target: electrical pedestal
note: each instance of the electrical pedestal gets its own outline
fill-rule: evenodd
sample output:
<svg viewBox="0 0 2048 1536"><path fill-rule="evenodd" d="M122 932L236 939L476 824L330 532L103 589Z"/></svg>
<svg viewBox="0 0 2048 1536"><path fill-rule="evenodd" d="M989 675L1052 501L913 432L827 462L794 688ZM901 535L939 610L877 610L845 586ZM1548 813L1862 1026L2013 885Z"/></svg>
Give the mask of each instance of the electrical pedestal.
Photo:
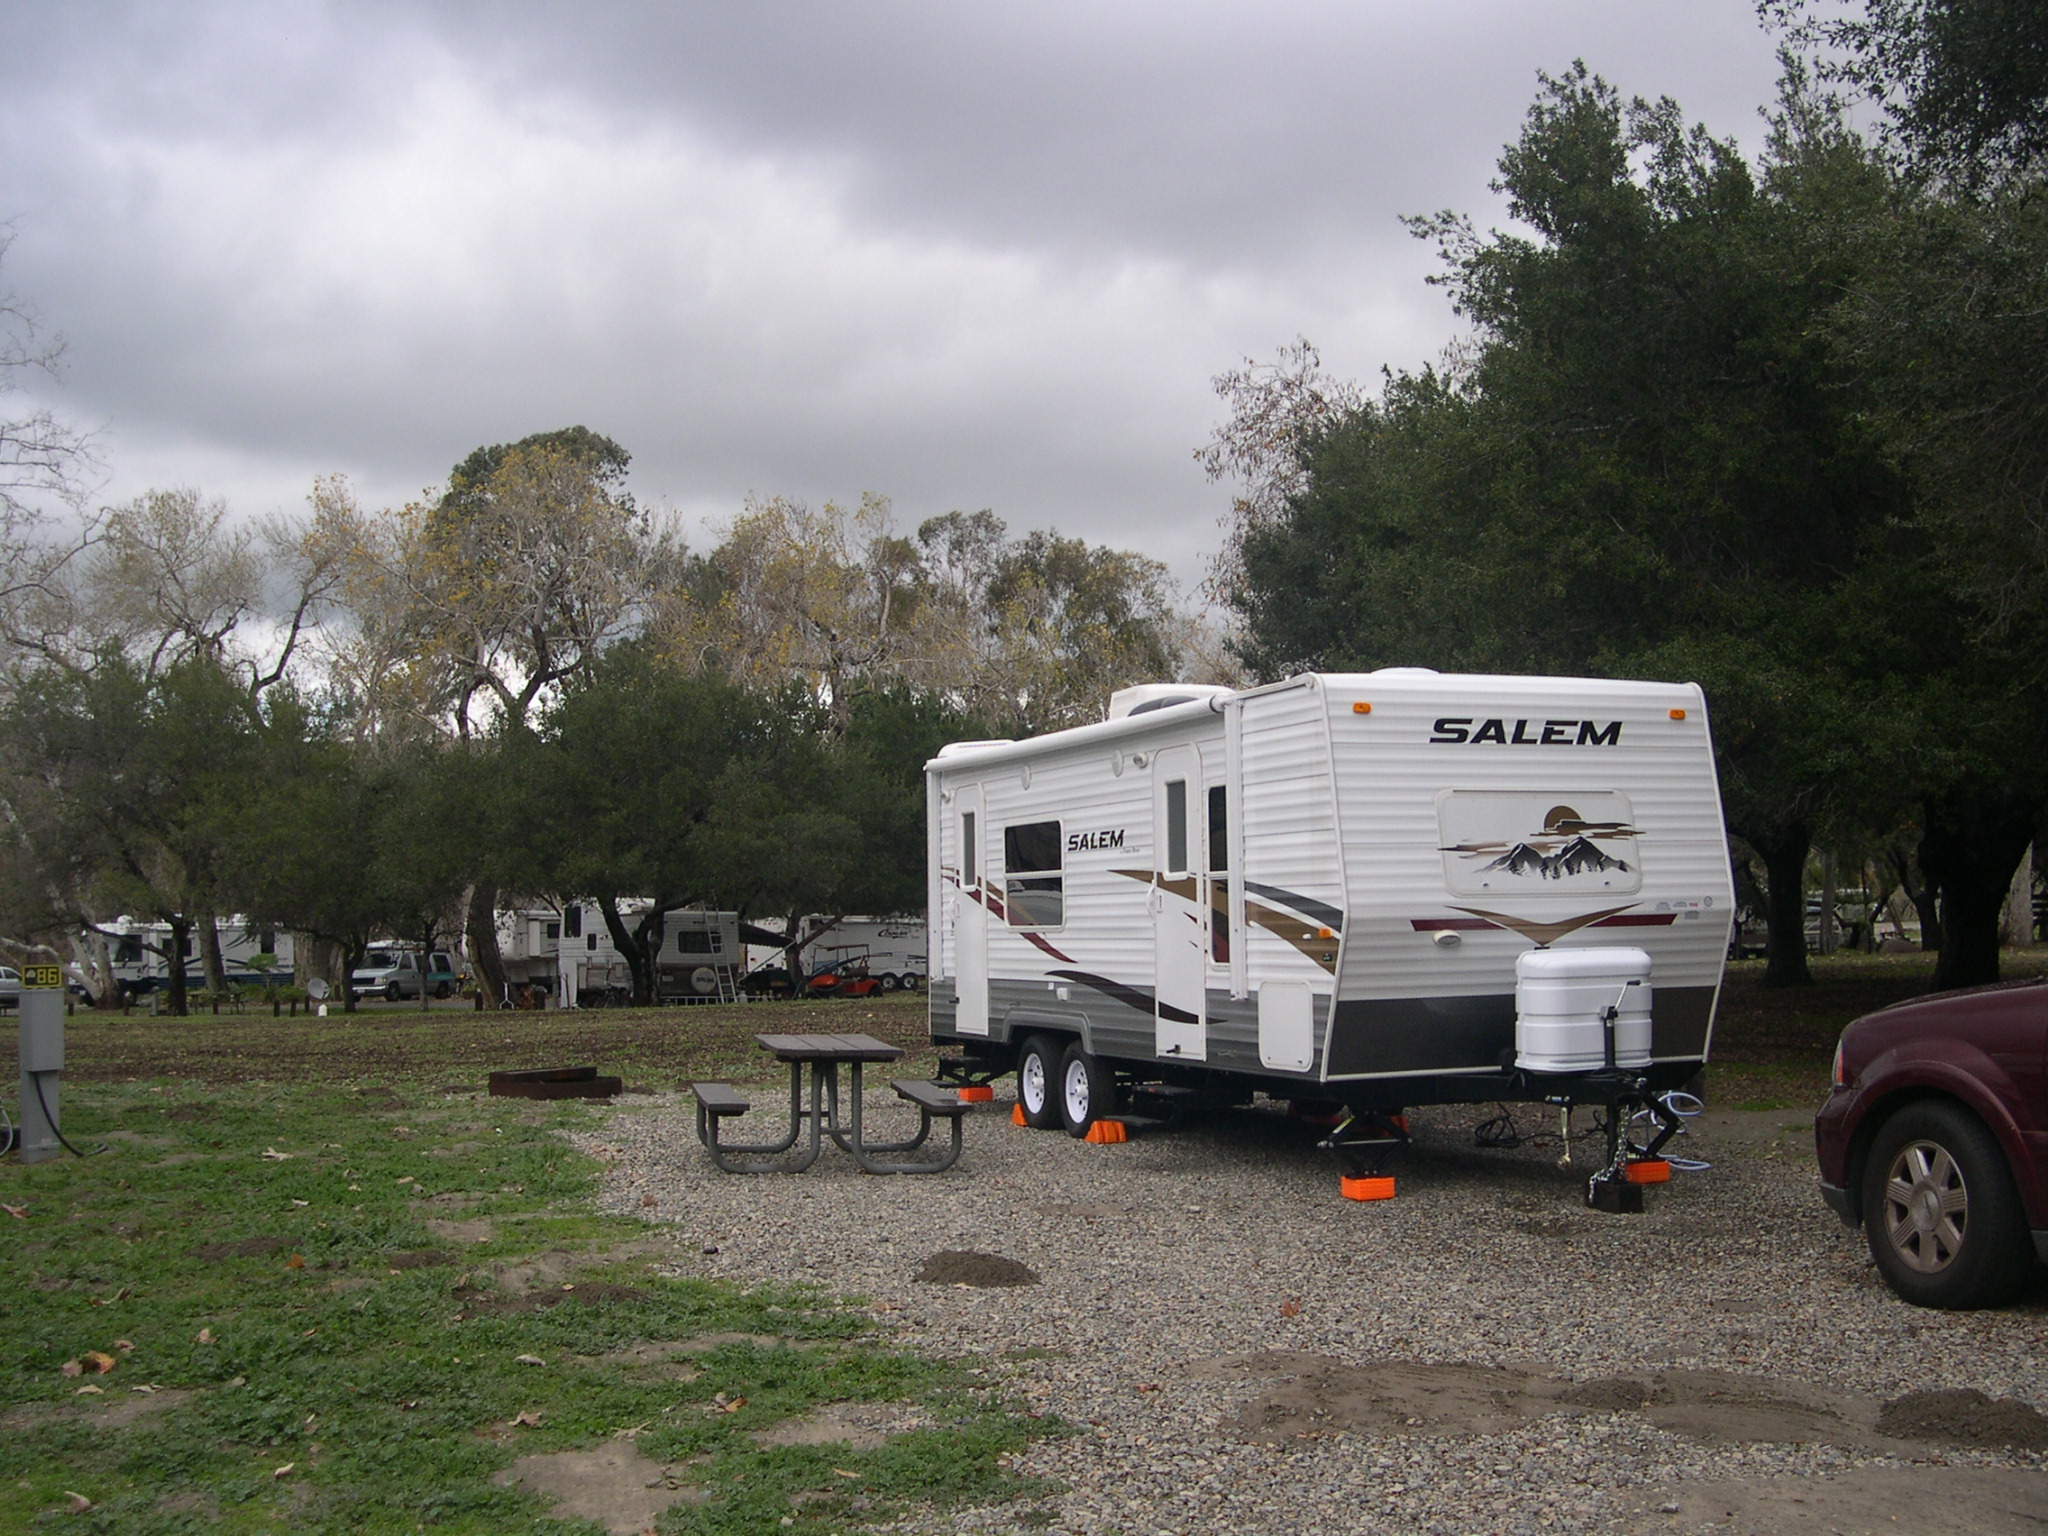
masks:
<svg viewBox="0 0 2048 1536"><path fill-rule="evenodd" d="M59 1080L63 1066L65 994L61 987L49 989L25 985L19 999L19 1044L20 1078L18 1150L22 1162L39 1162L59 1156Z"/></svg>

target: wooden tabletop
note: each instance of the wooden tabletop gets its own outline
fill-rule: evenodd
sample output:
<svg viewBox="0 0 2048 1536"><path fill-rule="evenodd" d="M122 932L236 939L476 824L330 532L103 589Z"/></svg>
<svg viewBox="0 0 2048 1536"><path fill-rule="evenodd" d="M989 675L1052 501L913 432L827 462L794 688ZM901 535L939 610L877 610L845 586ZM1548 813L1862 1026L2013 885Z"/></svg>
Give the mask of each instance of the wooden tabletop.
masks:
<svg viewBox="0 0 2048 1536"><path fill-rule="evenodd" d="M899 1059L904 1053L903 1048L864 1034L756 1034L754 1038L760 1046L784 1062L805 1061L887 1062Z"/></svg>

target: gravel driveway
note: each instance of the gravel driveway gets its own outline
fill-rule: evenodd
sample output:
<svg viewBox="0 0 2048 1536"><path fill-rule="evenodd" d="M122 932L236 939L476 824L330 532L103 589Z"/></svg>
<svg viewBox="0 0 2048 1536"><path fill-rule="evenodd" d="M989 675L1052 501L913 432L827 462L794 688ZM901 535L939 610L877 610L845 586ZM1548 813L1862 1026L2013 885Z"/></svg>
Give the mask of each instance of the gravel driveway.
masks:
<svg viewBox="0 0 2048 1536"><path fill-rule="evenodd" d="M951 1512L916 1530L1188 1532L1864 1531L1968 1530L1972 1536L2048 1531L2048 1286L2003 1312L1947 1315L1904 1307L1882 1287L1862 1245L1818 1201L1807 1114L1708 1112L1673 1149L1714 1164L1651 1193L1643 1216L1590 1213L1579 1194L1599 1144L1580 1140L1575 1172L1558 1169L1554 1119L1518 1107L1520 1129L1553 1133L1509 1151L1475 1146L1476 1109L1419 1111L1393 1202L1347 1202L1314 1132L1271 1107L1216 1113L1112 1147L1012 1126L1005 1099L972 1114L960 1167L942 1177L867 1178L831 1149L805 1176L721 1176L696 1144L687 1095L622 1101L590 1144L609 1160L604 1205L673 1227L682 1271L742 1282L799 1281L866 1298L909 1345L933 1353L982 1355L992 1383L1087 1432L1033 1445L1016 1467L1065 1488L1036 1504ZM1030 1267L1042 1283L993 1289L919 1283L912 1276L936 1252L995 1253ZM870 1117L901 1123L901 1107L870 1095Z"/></svg>

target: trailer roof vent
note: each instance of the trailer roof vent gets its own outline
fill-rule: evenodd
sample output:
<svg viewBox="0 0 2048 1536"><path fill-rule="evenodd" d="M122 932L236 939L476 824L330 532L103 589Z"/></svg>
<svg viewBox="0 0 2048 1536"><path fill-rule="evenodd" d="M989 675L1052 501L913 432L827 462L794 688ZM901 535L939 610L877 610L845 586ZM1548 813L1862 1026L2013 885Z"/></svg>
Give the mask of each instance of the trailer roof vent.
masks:
<svg viewBox="0 0 2048 1536"><path fill-rule="evenodd" d="M1432 677L1441 675L1437 669L1424 667L1406 666L1392 666L1376 669L1368 675L1376 677Z"/></svg>
<svg viewBox="0 0 2048 1536"><path fill-rule="evenodd" d="M1167 708L1181 704L1231 695L1235 691L1227 686L1161 683L1134 685L1112 693L1106 718L1114 720Z"/></svg>

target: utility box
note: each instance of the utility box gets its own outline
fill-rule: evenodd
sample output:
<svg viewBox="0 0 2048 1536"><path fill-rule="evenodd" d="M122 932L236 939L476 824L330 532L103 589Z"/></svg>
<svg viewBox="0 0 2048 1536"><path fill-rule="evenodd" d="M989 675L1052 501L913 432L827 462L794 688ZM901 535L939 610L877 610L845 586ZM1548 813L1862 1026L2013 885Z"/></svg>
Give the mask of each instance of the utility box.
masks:
<svg viewBox="0 0 2048 1536"><path fill-rule="evenodd" d="M23 992L19 1006L19 1038L20 1070L25 1073L61 1072L64 1067L64 992L32 990Z"/></svg>

